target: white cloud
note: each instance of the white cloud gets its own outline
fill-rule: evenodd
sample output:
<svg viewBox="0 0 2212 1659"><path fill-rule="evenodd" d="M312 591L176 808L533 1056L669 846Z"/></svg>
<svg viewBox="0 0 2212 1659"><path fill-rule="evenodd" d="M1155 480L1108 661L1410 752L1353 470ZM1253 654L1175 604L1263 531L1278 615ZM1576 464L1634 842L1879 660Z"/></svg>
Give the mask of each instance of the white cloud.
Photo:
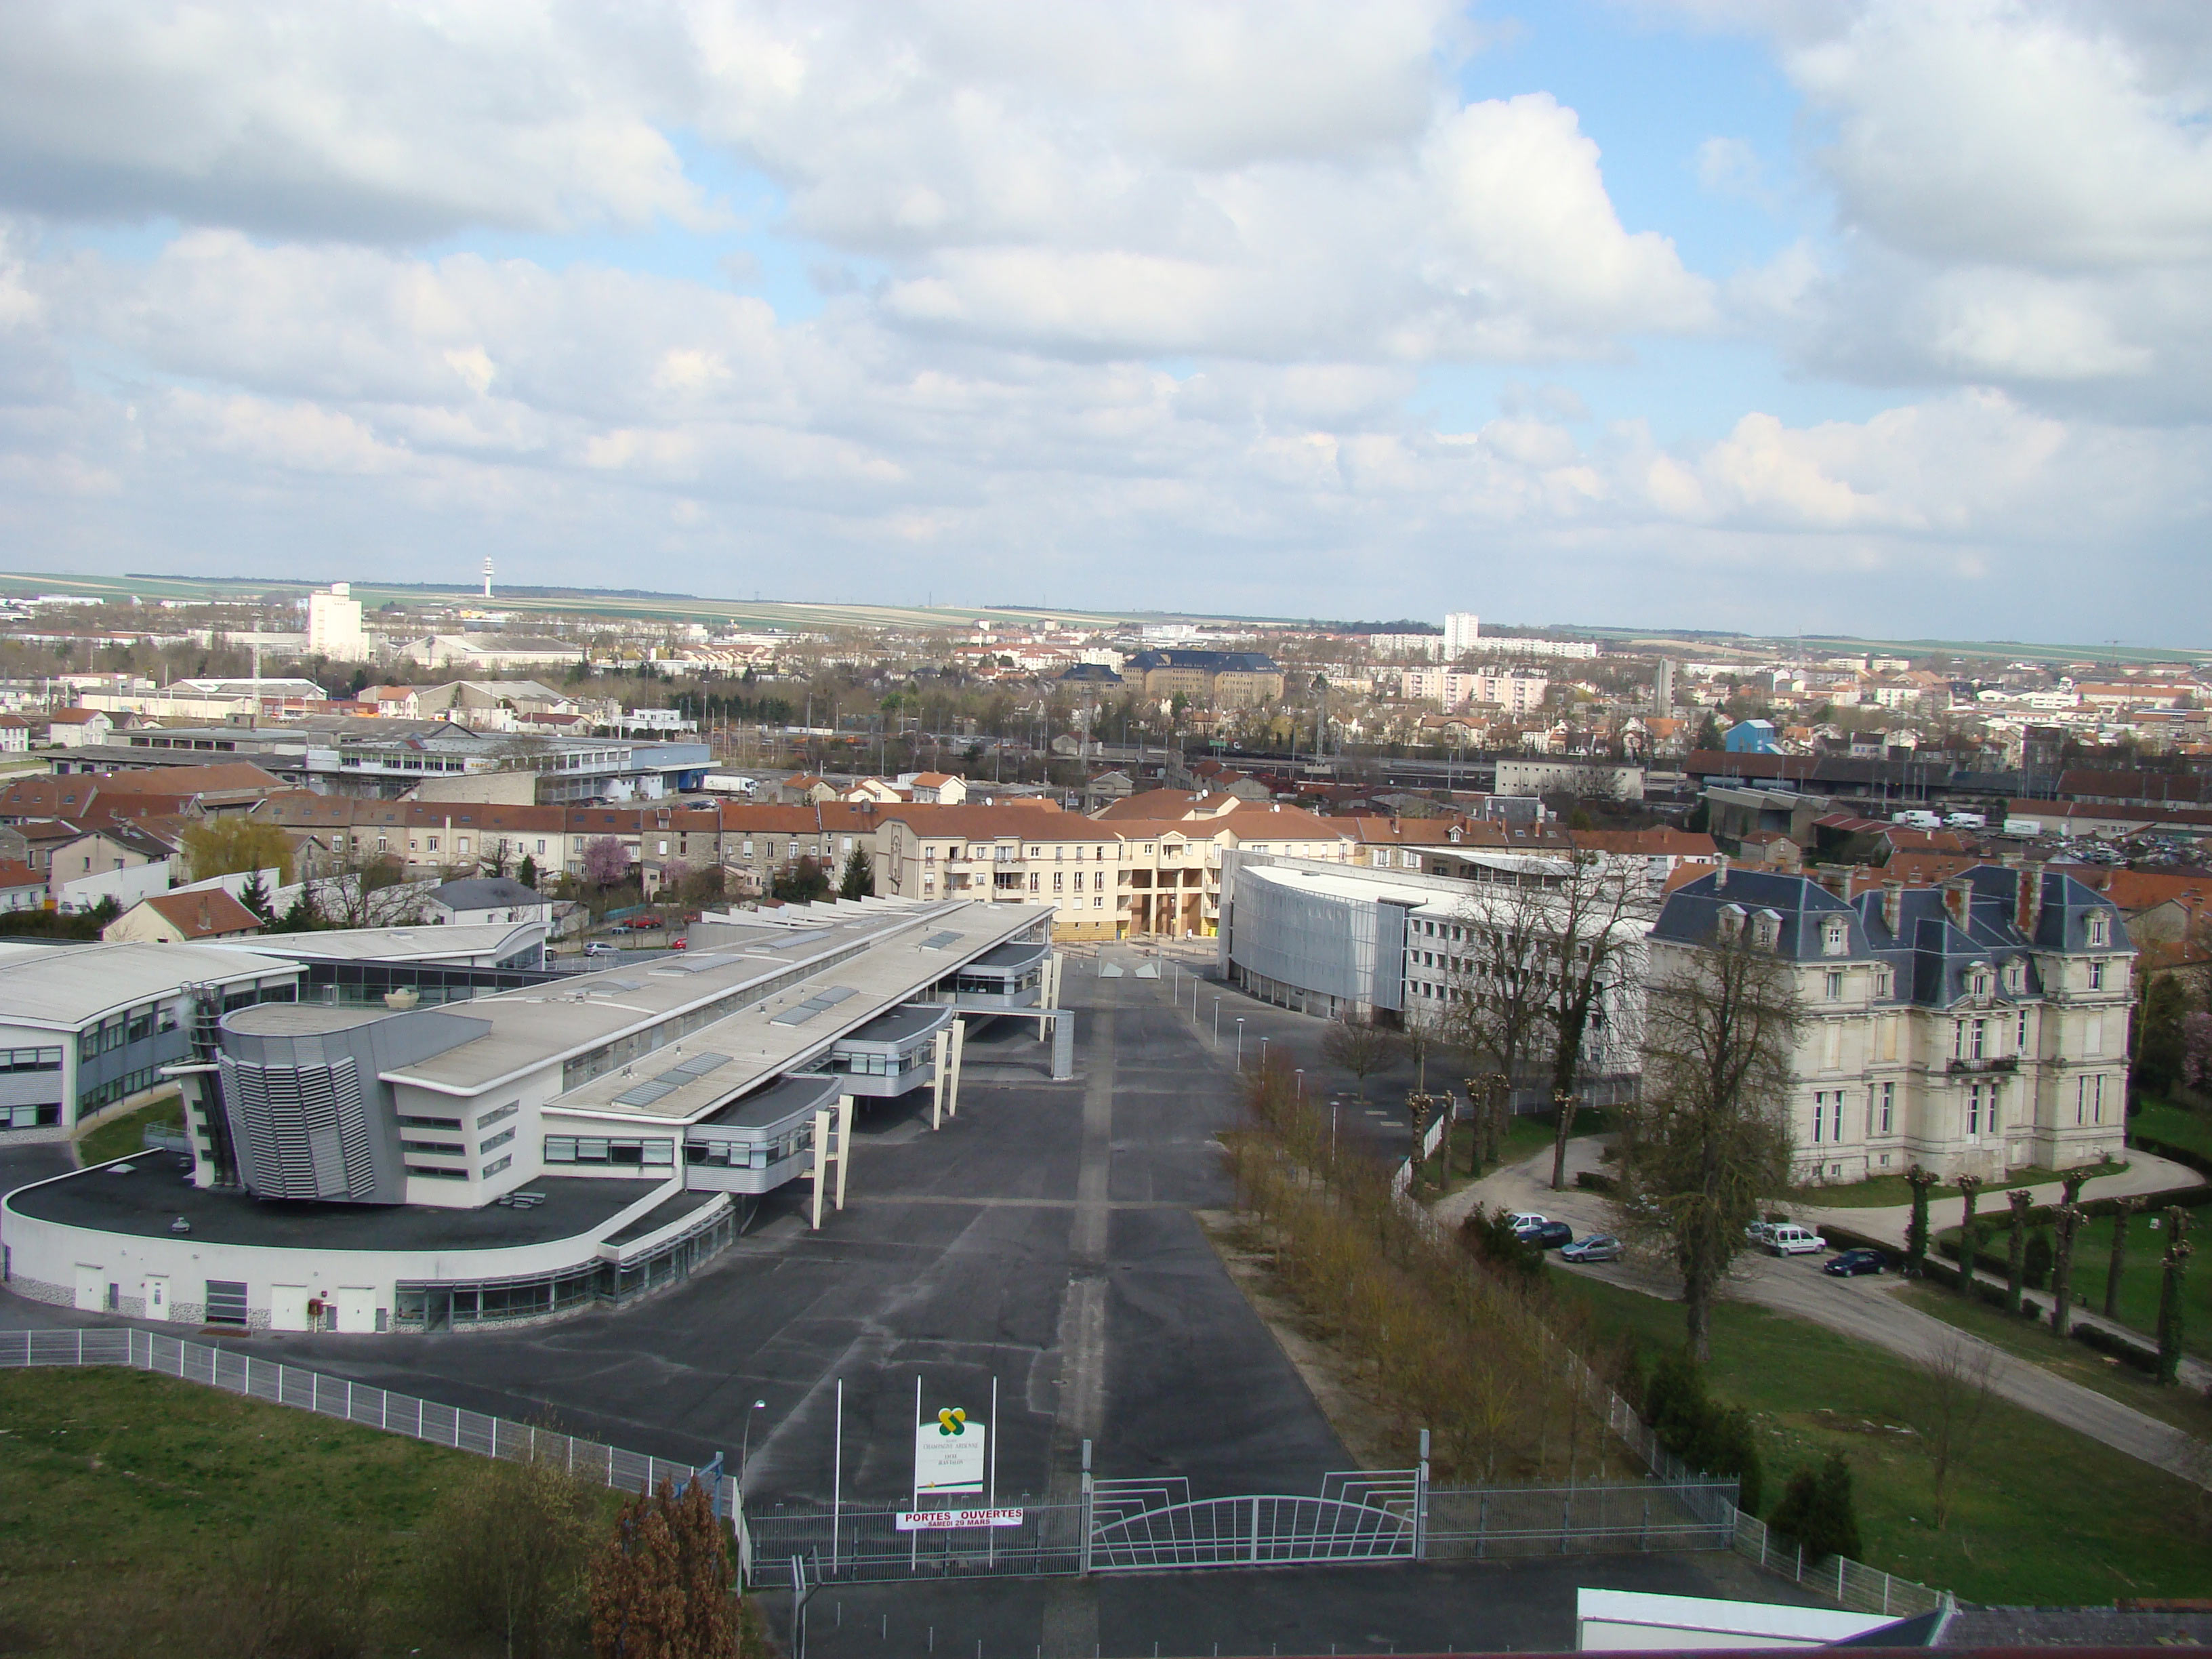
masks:
<svg viewBox="0 0 2212 1659"><path fill-rule="evenodd" d="M1710 21L1767 32L1814 117L1809 165L1833 195L1838 235L1822 249L1802 243L1728 287L1739 315L1776 331L1802 361L1824 373L1875 385L1922 382L1998 385L2051 408L2160 421L2212 416L2212 329L2199 296L2212 288L2212 15L2205 7L2096 7L2070 0L1962 0L1933 7L1909 0L1875 0L1860 7L1691 5ZM1728 175L1732 155L1708 148L1709 169Z"/></svg>

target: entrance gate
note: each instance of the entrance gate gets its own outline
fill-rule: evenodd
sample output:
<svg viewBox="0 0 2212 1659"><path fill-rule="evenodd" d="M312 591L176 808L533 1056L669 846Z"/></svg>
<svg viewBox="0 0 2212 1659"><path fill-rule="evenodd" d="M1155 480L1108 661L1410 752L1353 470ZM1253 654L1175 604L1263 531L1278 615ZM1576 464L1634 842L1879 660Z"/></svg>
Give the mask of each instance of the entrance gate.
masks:
<svg viewBox="0 0 2212 1659"><path fill-rule="evenodd" d="M1260 1495L1192 1500L1186 1480L1101 1482L1095 1486L1085 1568L1092 1571L1374 1562L1416 1559L1418 1555L1420 1473L1409 1470L1399 1475L1332 1474L1325 1477L1322 1497Z"/></svg>

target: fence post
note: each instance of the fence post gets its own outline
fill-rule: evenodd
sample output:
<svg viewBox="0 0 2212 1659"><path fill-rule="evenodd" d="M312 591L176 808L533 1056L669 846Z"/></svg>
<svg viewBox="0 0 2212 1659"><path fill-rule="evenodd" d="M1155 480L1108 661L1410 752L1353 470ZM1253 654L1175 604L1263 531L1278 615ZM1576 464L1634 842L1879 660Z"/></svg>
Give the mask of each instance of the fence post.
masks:
<svg viewBox="0 0 2212 1659"><path fill-rule="evenodd" d="M76 1364L81 1367L83 1364L83 1344L84 1332L81 1327L76 1333Z"/></svg>
<svg viewBox="0 0 2212 1659"><path fill-rule="evenodd" d="M1250 1563L1256 1565L1259 1559L1260 1540L1260 1510L1261 1498L1256 1495L1251 1498L1251 1543L1248 1559Z"/></svg>
<svg viewBox="0 0 2212 1659"><path fill-rule="evenodd" d="M1486 1553L1486 1524L1490 1495L1486 1488L1482 1492L1479 1505L1476 1559L1485 1559Z"/></svg>
<svg viewBox="0 0 2212 1659"><path fill-rule="evenodd" d="M1639 1541L1639 1548L1647 1553L1650 1549L1649 1534L1650 1514L1650 1501L1648 1495L1643 1499L1643 1515Z"/></svg>
<svg viewBox="0 0 2212 1659"><path fill-rule="evenodd" d="M1085 1437L1081 1445L1081 1467L1080 1512L1081 1539L1079 1571L1086 1577L1091 1572L1095 1504L1093 1480L1091 1470L1091 1441Z"/></svg>
<svg viewBox="0 0 2212 1659"><path fill-rule="evenodd" d="M1419 1432L1419 1455L1416 1470L1413 1545L1413 1559L1426 1560L1429 1524L1431 1431L1424 1427Z"/></svg>

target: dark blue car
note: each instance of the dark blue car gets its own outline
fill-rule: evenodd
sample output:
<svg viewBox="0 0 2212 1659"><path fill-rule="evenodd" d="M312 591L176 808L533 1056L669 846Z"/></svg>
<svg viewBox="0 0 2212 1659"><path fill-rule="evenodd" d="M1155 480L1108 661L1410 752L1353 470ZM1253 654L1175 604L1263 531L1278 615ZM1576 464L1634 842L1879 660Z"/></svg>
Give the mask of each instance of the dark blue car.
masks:
<svg viewBox="0 0 2212 1659"><path fill-rule="evenodd" d="M1882 1273L1887 1269L1887 1260L1881 1251L1867 1248L1856 1248L1841 1253L1823 1265L1822 1271L1831 1275L1844 1277Z"/></svg>

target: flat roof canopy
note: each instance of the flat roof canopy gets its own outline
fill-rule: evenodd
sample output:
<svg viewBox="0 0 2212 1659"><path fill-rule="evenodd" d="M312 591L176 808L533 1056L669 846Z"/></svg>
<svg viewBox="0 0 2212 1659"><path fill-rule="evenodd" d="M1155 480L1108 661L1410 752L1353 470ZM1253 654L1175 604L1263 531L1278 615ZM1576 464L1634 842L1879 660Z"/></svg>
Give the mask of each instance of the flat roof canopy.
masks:
<svg viewBox="0 0 2212 1659"><path fill-rule="evenodd" d="M772 1137L776 1132L811 1116L814 1111L832 1105L843 1091L843 1081L834 1074L801 1075L783 1078L772 1085L731 1103L692 1128L712 1139L757 1139ZM734 1134L720 1133L716 1131L738 1132Z"/></svg>
<svg viewBox="0 0 2212 1659"><path fill-rule="evenodd" d="M143 1237L170 1237L173 1221L181 1216L191 1224L191 1238L212 1243L335 1250L417 1251L509 1249L595 1233L619 1212L666 1184L665 1175L650 1179L543 1176L528 1183L526 1191L544 1194L544 1202L524 1209L490 1204L476 1209L259 1200L235 1189L198 1189L183 1178L186 1160L173 1153L150 1152L119 1164L100 1166L17 1190L4 1200L9 1210L40 1220Z"/></svg>

